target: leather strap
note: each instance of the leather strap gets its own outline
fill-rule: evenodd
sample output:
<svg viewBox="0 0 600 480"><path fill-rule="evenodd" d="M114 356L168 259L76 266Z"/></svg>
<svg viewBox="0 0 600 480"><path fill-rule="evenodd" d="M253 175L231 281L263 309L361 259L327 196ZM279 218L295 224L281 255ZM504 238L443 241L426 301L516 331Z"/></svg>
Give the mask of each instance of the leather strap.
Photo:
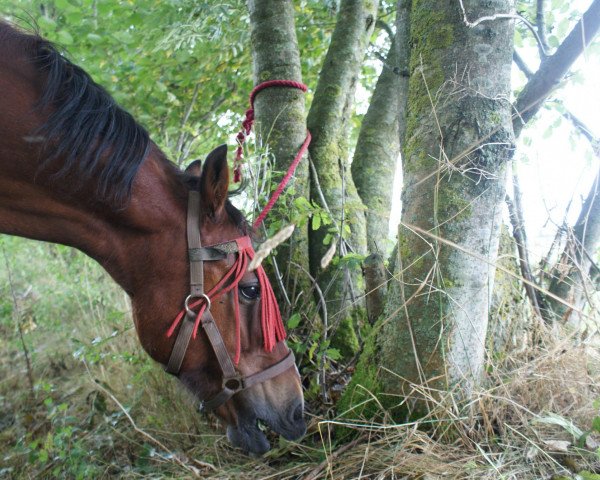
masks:
<svg viewBox="0 0 600 480"><path fill-rule="evenodd" d="M222 370L224 379L223 384L225 380L238 377L239 375L228 352L223 339L217 327L213 317L208 309L204 312L201 324L207 335Z"/></svg>
<svg viewBox="0 0 600 480"><path fill-rule="evenodd" d="M166 372L175 375L179 372L193 332L195 320L194 315L192 311L187 311L184 318L178 334L166 368ZM197 249L201 248L200 230L200 199L199 192L190 190L188 198L188 209L186 226L187 230L187 237L188 249ZM190 294L193 296L201 296L203 293L203 265L202 260L194 260L190 259Z"/></svg>
<svg viewBox="0 0 600 480"><path fill-rule="evenodd" d="M188 254L190 262L205 261L213 261L225 259L227 257L227 253L223 251L213 247L205 247L201 248L192 248L188 250Z"/></svg>
<svg viewBox="0 0 600 480"><path fill-rule="evenodd" d="M165 369L166 372L175 375L179 372L191 338L193 333L195 320L194 316L187 312L184 318L178 334L172 351L167 365Z"/></svg>
<svg viewBox="0 0 600 480"><path fill-rule="evenodd" d="M199 410L203 413L211 412L230 399L233 395L242 390L249 388L254 385L267 381L283 373L292 367L296 368L293 352L289 350L288 354L281 360L277 363L260 372L241 378L240 388L233 390L224 385L221 391L210 399L200 403Z"/></svg>
<svg viewBox="0 0 600 480"><path fill-rule="evenodd" d="M261 383L277 376L284 372L293 366L296 367L295 362L295 358L293 353L290 349L288 354L281 360L277 363L260 372L251 375L244 378L244 388L248 388L256 384Z"/></svg>
<svg viewBox="0 0 600 480"><path fill-rule="evenodd" d="M200 233L200 196L198 191L190 191L188 199L187 234L188 251L193 251L202 248ZM204 294L204 286L203 263L202 259L194 259L189 253L190 261L190 295L196 297Z"/></svg>

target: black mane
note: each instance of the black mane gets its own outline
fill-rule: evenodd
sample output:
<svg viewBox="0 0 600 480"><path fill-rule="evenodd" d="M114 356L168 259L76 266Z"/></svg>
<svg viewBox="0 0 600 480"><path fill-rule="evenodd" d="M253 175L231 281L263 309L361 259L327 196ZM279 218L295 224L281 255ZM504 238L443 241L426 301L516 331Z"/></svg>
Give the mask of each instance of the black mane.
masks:
<svg viewBox="0 0 600 480"><path fill-rule="evenodd" d="M52 177L58 179L75 174L82 182L93 180L97 183L97 199L116 207L122 207L130 198L133 182L141 164L148 154L152 145L147 131L135 121L131 114L120 107L105 89L93 81L87 73L64 56L54 45L37 34L25 33L0 19L0 48L22 48L32 63L46 79L37 108L41 111L48 109L52 112L43 125L31 135L46 137L46 146L40 170L52 168L59 158L63 161ZM177 182L184 188L199 189L197 179L181 171L159 151L158 158L171 169ZM240 211L227 201L225 206L230 219L246 234L252 234L253 230ZM230 192L231 196L239 192Z"/></svg>
<svg viewBox="0 0 600 480"><path fill-rule="evenodd" d="M87 73L62 55L52 43L36 35L23 35L32 41L30 48L33 63L47 79L38 105L39 109L52 108L52 113L36 134L47 138L46 157L41 165L42 169L51 166L59 157L65 161L53 176L57 179L73 172L83 181L95 178L98 199L120 206L129 199L134 178L142 162L149 152L150 142L148 133L128 112L121 108L104 88L94 82Z"/></svg>

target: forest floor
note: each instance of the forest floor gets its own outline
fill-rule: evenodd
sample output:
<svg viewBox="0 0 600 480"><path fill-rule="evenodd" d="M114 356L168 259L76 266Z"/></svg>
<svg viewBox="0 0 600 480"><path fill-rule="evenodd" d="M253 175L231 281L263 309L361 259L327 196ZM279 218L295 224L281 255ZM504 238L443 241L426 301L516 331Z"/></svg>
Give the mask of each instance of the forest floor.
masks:
<svg viewBox="0 0 600 480"><path fill-rule="evenodd" d="M339 417L313 399L309 401L312 412L307 435L298 444L272 436L274 448L264 458L251 458L230 447L216 419L198 414L190 396L140 349L132 324L126 297L93 261L65 247L2 237L0 241L0 404L0 479L51 478L256 478L291 479L295 478L500 479L600 479L600 352L559 332L539 329L535 337L513 338L511 354L488 359L485 384L473 399L473 415L457 415L451 398L436 401L431 416L416 423L395 424L383 410L378 421L353 417L350 411ZM20 325L31 366L30 377L17 321Z"/></svg>

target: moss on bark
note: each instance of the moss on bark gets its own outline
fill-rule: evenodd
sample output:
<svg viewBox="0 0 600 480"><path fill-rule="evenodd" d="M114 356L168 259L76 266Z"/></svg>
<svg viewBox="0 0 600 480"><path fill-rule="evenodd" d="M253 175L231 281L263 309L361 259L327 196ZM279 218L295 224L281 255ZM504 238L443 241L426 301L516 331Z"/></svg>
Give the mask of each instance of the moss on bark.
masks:
<svg viewBox="0 0 600 480"><path fill-rule="evenodd" d="M370 35L374 27L378 2L365 0L342 0L331 42L322 68L307 122L313 138L310 147L310 152L318 177L311 180L311 200L321 205L321 193L340 233L344 231L342 223L350 228L350 234L342 233L355 252L364 254L366 250L366 238L364 208L356 191L349 169L348 149L349 119L352 109L356 83ZM330 246L323 242L330 231L330 226L322 226L318 229L309 231L309 257L311 274L316 277L326 296L329 312L333 315L340 314L348 316L351 310L343 308L350 305L353 293L357 298L361 291L358 281L361 272L356 268L350 271L350 278L332 264L323 271L319 264Z"/></svg>
<svg viewBox="0 0 600 480"><path fill-rule="evenodd" d="M443 390L456 387L460 397L466 398L481 376L488 314L489 297L493 282L493 270L479 256L495 262L498 244L501 206L504 196L504 165L511 156L513 140L509 101L512 42L512 22L487 22L475 28L465 27L458 5L430 0L414 0L411 12L411 54L406 141L403 147L404 171L403 207L396 272L400 278L391 282L386 309L386 321L376 335L374 352L382 367L378 379L370 381L383 393L393 394L395 399L411 394L413 383ZM484 4L465 0L464 5L471 16L475 17L509 9L508 1L497 0ZM401 411L418 415L427 411L427 404L414 395L412 400L404 404ZM361 359L355 376L359 380L373 374L373 367ZM461 249L450 247L444 240L458 244ZM439 242L427 232L442 238ZM413 225L424 232L415 232Z"/></svg>

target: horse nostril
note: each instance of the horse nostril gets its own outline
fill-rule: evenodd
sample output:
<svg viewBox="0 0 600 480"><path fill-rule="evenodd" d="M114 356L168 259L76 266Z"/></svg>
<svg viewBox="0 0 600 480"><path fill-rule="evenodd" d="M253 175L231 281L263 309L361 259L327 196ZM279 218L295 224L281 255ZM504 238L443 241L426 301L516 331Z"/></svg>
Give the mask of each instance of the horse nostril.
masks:
<svg viewBox="0 0 600 480"><path fill-rule="evenodd" d="M302 420L303 418L303 406L301 402L295 409L293 413L293 417L292 417L294 422L298 422Z"/></svg>

